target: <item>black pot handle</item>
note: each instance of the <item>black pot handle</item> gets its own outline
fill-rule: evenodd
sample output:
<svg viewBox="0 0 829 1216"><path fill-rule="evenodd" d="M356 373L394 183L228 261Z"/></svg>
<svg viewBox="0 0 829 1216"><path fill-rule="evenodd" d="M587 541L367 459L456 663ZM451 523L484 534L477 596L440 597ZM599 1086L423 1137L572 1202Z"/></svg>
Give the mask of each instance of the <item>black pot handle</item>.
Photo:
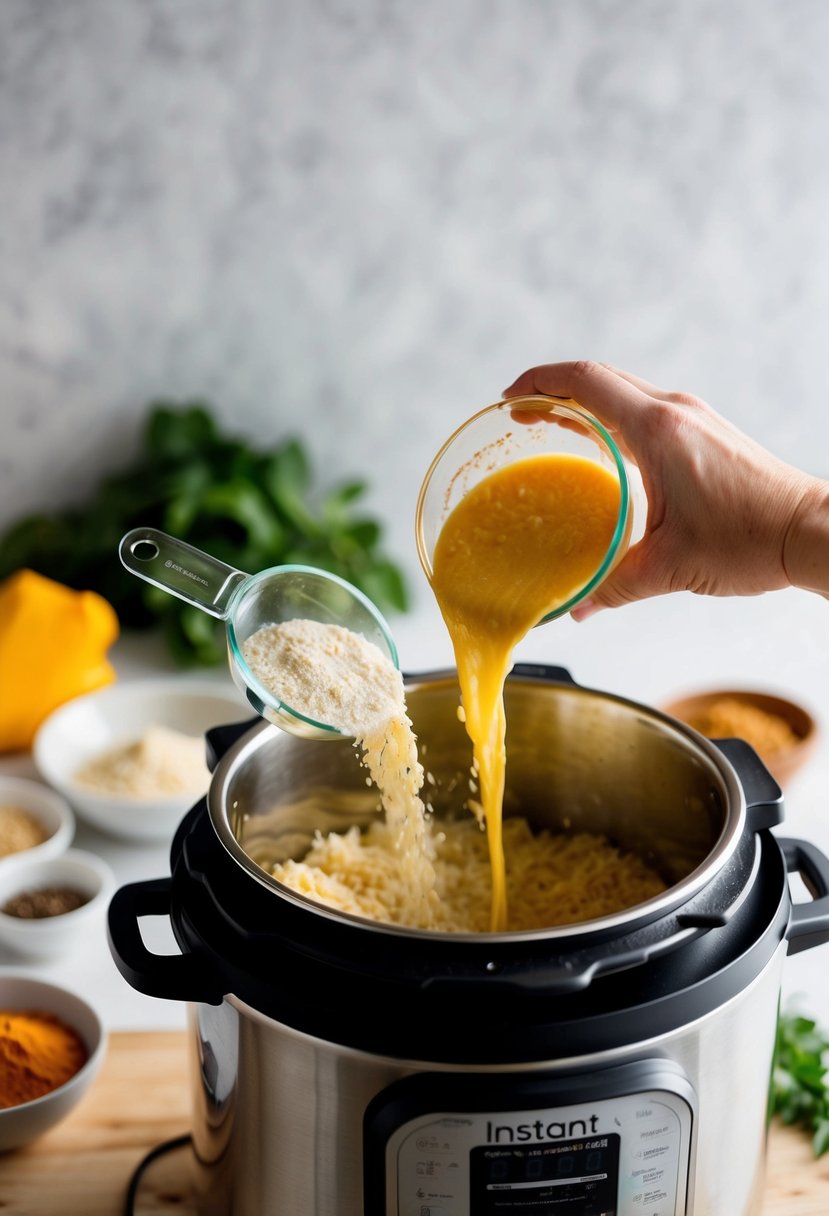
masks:
<svg viewBox="0 0 829 1216"><path fill-rule="evenodd" d="M169 915L172 879L168 877L125 885L117 890L110 903L108 911L108 937L110 949L117 968L131 986L138 991L150 996L166 999L219 1005L224 995L217 977L209 973L197 954L157 955L149 951L144 944L138 922L142 915Z"/></svg>
<svg viewBox="0 0 829 1216"><path fill-rule="evenodd" d="M482 996L499 989L509 993L538 993L547 996L561 996L583 991L598 978L647 963L700 936L707 929L694 925L680 925L661 939L648 940L647 935L639 935L637 940L623 940L614 951L613 946L605 946L581 955L573 954L564 962L557 962L547 965L540 963L531 967L490 962L486 966L486 971L480 974L428 977L421 986L434 990L446 989L447 993L462 988L469 990L479 988Z"/></svg>
<svg viewBox="0 0 829 1216"><path fill-rule="evenodd" d="M220 725L208 730L205 735L206 745L206 757L208 768L213 771L220 760L235 743L263 720L259 716L242 722Z"/></svg>
<svg viewBox="0 0 829 1216"><path fill-rule="evenodd" d="M545 682L564 683L573 686L578 686L568 669L560 666L532 663L522 663L518 662L512 667L510 675L525 678L533 679Z"/></svg>
<svg viewBox="0 0 829 1216"><path fill-rule="evenodd" d="M813 896L811 901L794 904L786 936L788 941L788 954L795 954L819 945L829 942L829 860L822 851L810 843L798 839L780 838L779 843L785 859L788 873L799 873Z"/></svg>
<svg viewBox="0 0 829 1216"><path fill-rule="evenodd" d="M780 825L784 817L783 795L780 787L753 748L739 737L711 740L736 771L745 795L749 830L758 831Z"/></svg>

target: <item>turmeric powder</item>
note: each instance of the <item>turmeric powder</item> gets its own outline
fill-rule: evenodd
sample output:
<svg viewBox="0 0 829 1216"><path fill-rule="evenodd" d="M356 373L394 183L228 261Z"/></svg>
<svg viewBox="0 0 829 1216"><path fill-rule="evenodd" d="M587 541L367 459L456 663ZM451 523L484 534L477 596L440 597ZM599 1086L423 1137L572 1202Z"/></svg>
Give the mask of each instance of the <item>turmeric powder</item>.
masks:
<svg viewBox="0 0 829 1216"><path fill-rule="evenodd" d="M43 1096L67 1082L79 1071L88 1058L87 1048L78 1033L52 1014L36 1011L0 1011L0 1109L16 1106Z"/></svg>

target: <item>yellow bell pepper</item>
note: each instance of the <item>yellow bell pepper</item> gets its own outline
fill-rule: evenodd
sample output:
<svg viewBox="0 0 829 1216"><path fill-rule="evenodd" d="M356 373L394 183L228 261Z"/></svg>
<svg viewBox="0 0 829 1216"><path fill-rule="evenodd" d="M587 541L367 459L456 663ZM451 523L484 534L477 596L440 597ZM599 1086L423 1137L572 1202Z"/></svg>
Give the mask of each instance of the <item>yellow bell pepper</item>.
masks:
<svg viewBox="0 0 829 1216"><path fill-rule="evenodd" d="M77 591L28 569L20 569L0 583L0 752L28 749L40 724L52 711L69 699L115 681L116 674L106 655L119 633L119 623L113 607L95 591Z"/></svg>

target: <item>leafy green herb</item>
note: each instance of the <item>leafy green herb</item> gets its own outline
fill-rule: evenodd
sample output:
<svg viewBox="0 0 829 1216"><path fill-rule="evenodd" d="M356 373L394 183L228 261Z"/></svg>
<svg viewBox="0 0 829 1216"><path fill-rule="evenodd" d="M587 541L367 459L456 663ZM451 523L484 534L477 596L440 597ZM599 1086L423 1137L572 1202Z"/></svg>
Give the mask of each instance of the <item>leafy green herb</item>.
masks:
<svg viewBox="0 0 829 1216"><path fill-rule="evenodd" d="M143 525L159 528L248 573L291 562L316 566L340 575L364 591L383 612L406 610L408 598L401 570L381 551L382 529L378 521L356 513L355 506L367 489L364 481L349 481L315 501L309 458L299 439L289 438L274 450L260 451L240 439L222 435L206 403L196 401L180 405L160 400L148 408L141 453L130 467L103 480L84 506L55 515L33 515L15 523L0 540L0 579L24 565L77 589L95 589L111 601L125 629L160 626L174 656L183 665L208 665L224 660L223 630L209 616L138 580L123 569L116 553L119 540L128 529Z"/></svg>
<svg viewBox="0 0 829 1216"><path fill-rule="evenodd" d="M827 1067L824 1061L829 1058L829 1041L814 1021L802 1016L781 1014L778 1021L775 1061L773 1070L770 1102L772 1113L777 1113L785 1124L802 1126L811 1133L814 1155L819 1156L829 1150L829 1088L826 1082Z"/></svg>

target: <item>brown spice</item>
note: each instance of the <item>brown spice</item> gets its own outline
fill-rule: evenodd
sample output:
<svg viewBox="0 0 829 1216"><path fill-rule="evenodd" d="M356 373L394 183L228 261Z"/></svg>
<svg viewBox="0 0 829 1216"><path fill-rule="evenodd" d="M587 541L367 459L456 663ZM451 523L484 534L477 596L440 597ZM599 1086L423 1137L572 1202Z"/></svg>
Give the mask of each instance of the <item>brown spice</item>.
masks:
<svg viewBox="0 0 829 1216"><path fill-rule="evenodd" d="M76 1031L53 1015L39 1011L0 1011L0 1109L16 1106L43 1096L67 1082L79 1071L89 1057L86 1046Z"/></svg>
<svg viewBox="0 0 829 1216"><path fill-rule="evenodd" d="M5 914L23 919L41 919L68 913L88 903L90 898L82 892L69 888L50 887L21 892L4 904L0 910Z"/></svg>
<svg viewBox="0 0 829 1216"><path fill-rule="evenodd" d="M687 717L688 724L708 738L737 737L747 741L763 759L798 742L798 737L784 718L759 707L741 701L736 698L725 696L714 701L704 711Z"/></svg>
<svg viewBox="0 0 829 1216"><path fill-rule="evenodd" d="M12 805L0 805L0 858L42 844L48 837L48 833L38 818L23 808Z"/></svg>

